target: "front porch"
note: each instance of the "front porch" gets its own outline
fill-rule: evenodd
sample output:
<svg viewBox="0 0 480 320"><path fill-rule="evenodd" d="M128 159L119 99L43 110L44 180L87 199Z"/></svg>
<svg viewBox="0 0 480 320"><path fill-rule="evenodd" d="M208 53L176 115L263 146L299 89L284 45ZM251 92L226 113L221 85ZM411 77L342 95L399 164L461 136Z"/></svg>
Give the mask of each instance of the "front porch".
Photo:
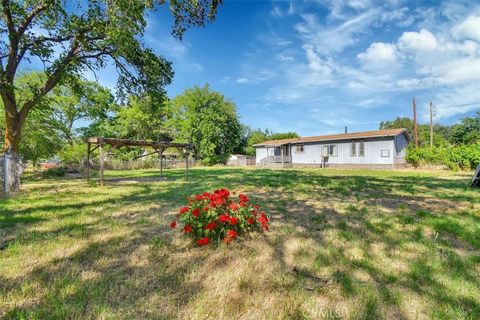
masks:
<svg viewBox="0 0 480 320"><path fill-rule="evenodd" d="M289 145L282 145L280 146L267 147L267 155L265 158L261 159L259 164L262 166L277 167L292 167L291 146Z"/></svg>

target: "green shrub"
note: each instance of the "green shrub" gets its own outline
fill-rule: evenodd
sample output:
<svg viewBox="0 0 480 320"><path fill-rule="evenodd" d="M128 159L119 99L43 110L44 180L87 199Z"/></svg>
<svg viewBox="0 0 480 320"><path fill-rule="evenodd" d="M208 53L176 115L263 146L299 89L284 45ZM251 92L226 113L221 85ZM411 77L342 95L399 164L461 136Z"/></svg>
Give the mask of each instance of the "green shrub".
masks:
<svg viewBox="0 0 480 320"><path fill-rule="evenodd" d="M63 167L58 167L56 168L50 168L42 172L42 176L45 178L54 177L61 177L65 176L66 172L66 169Z"/></svg>
<svg viewBox="0 0 480 320"><path fill-rule="evenodd" d="M416 148L410 144L407 149L406 162L416 167L427 164L438 165L444 165L453 170L463 170L474 169L480 162L480 143L475 144L452 146L439 146L430 148L426 147Z"/></svg>

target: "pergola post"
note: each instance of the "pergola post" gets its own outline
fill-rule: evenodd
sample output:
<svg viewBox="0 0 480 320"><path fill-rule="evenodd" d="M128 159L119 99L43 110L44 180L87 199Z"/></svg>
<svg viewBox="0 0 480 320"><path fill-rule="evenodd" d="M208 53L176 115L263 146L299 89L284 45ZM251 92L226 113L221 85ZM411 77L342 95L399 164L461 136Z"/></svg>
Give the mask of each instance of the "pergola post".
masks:
<svg viewBox="0 0 480 320"><path fill-rule="evenodd" d="M188 180L188 174L189 166L188 159L189 161L189 156L188 149L185 149L185 153L186 169L186 180Z"/></svg>
<svg viewBox="0 0 480 320"><path fill-rule="evenodd" d="M91 144L87 142L87 153L86 166L86 170L87 182L91 181L90 180L90 158L91 148Z"/></svg>
<svg viewBox="0 0 480 320"><path fill-rule="evenodd" d="M281 151L282 165L283 167L284 163L284 150L283 146L280 146Z"/></svg>
<svg viewBox="0 0 480 320"><path fill-rule="evenodd" d="M162 147L160 150L159 154L160 156L160 175L163 176L163 153L165 149L165 148Z"/></svg>
<svg viewBox="0 0 480 320"><path fill-rule="evenodd" d="M99 148L100 166L100 186L104 186L104 165L103 152L103 148L102 143L99 144Z"/></svg>

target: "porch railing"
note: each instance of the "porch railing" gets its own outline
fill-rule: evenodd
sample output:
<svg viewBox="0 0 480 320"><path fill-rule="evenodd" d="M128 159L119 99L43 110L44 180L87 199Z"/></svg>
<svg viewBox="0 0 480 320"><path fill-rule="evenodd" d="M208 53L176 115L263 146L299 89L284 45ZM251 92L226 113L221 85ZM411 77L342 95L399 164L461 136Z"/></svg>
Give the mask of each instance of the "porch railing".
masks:
<svg viewBox="0 0 480 320"><path fill-rule="evenodd" d="M267 156L267 157L260 160L260 163L263 164L283 163L291 163L291 156L283 156L283 160L282 161L282 156Z"/></svg>

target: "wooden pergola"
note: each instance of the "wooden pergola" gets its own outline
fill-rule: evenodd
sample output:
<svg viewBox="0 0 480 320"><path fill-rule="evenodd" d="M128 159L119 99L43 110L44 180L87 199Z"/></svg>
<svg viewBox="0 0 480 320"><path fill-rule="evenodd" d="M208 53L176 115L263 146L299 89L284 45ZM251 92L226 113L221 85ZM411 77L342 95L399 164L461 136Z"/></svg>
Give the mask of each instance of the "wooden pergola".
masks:
<svg viewBox="0 0 480 320"><path fill-rule="evenodd" d="M104 167L103 146L108 145L112 146L116 148L127 146L150 147L155 151L135 158L136 159L154 154L160 154L160 174L163 175L163 152L168 148L176 148L180 153L184 155L186 164L186 169L185 173L188 180L188 171L189 167L188 163L189 153L194 147L188 143L176 143L161 141L152 141L140 140L122 139L99 137L91 137L86 140L87 146L87 182L90 178L90 157L93 151L97 149L99 150L100 166L100 185L104 186ZM95 145L94 149L91 145Z"/></svg>

